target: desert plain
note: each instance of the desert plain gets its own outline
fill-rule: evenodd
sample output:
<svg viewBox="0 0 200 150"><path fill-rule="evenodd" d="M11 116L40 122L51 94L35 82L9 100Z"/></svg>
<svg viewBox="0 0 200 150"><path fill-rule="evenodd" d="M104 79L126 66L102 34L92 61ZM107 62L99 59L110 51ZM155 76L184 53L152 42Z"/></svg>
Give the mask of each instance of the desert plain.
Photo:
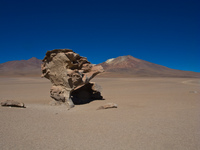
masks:
<svg viewBox="0 0 200 150"><path fill-rule="evenodd" d="M49 103L52 100L49 95L49 91L51 87L50 81L46 79L38 77L9 77L11 78L0 77L0 101L7 99L14 100L25 103L26 108L20 108L0 107L0 149L5 150L98 150L188 150L200 150L200 78L157 78L144 77L122 78L96 78L91 80L102 86L102 95L106 100L98 100L82 105L77 105L69 111L66 106L50 106ZM98 110L96 108L110 102L116 103L118 108Z"/></svg>

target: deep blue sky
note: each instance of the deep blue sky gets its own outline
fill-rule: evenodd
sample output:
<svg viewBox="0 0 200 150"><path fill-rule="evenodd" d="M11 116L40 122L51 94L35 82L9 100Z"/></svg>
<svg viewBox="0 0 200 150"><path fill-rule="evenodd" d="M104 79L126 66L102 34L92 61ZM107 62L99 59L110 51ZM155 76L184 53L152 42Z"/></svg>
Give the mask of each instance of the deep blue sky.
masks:
<svg viewBox="0 0 200 150"><path fill-rule="evenodd" d="M20 0L0 0L0 48L1 50L0 63L13 60L29 59L34 56L42 60L45 55L46 51L58 48L69 48L83 56L87 57L90 62L97 64L103 62L110 58L113 58L124 55L131 55L138 58L175 69L195 71L200 73L200 1L198 0L108 0Z"/></svg>

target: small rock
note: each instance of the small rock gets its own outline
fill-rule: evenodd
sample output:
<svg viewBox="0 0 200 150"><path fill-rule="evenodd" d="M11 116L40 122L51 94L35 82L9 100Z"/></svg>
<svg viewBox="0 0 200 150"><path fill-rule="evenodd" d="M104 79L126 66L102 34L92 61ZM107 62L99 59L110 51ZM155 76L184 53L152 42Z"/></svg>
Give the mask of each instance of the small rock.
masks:
<svg viewBox="0 0 200 150"><path fill-rule="evenodd" d="M188 93L195 93L195 94L199 92L195 91L191 91Z"/></svg>
<svg viewBox="0 0 200 150"><path fill-rule="evenodd" d="M1 106L10 107L17 107L26 108L24 104L24 103L19 102L12 100L4 100L1 102Z"/></svg>
<svg viewBox="0 0 200 150"><path fill-rule="evenodd" d="M96 109L98 110L103 109L116 108L117 108L117 104L113 103L108 103L104 105L99 107L99 108Z"/></svg>

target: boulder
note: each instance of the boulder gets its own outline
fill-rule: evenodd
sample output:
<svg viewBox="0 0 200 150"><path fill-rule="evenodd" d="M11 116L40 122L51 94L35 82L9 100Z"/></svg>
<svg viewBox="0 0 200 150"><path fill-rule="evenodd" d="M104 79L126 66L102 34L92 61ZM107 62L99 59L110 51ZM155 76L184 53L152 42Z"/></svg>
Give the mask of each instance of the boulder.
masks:
<svg viewBox="0 0 200 150"><path fill-rule="evenodd" d="M98 110L103 109L116 108L117 108L117 104L113 103L108 103L106 104L101 106L96 109Z"/></svg>
<svg viewBox="0 0 200 150"><path fill-rule="evenodd" d="M42 77L44 77L50 80L52 84L52 88L50 90L50 97L54 99L55 101L59 101L59 103L66 103L69 107L70 108L74 107L74 104L80 104L89 102L95 99L103 99L100 92L96 87L95 89L95 83L91 83L90 80L96 76L98 74L104 72L102 66L96 66L90 63L87 59L88 58L83 57L69 49L54 49L56 50L47 51L46 55L41 66L42 72Z"/></svg>
<svg viewBox="0 0 200 150"><path fill-rule="evenodd" d="M25 107L24 103L19 102L12 100L5 100L1 101L1 106L14 107L18 107L25 108Z"/></svg>

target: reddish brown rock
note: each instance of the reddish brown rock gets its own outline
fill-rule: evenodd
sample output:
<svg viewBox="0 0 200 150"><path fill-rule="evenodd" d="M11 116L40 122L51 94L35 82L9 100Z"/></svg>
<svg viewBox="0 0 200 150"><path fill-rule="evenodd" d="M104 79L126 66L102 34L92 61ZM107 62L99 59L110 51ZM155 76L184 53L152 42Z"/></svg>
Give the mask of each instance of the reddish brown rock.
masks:
<svg viewBox="0 0 200 150"><path fill-rule="evenodd" d="M44 77L50 80L53 85L50 91L50 95L54 100L68 104L70 108L75 106L73 105L75 104L86 103L94 99L102 99L99 89L95 89L94 83L90 83L90 80L98 74L104 71L102 67L100 66L95 66L88 61L87 58L83 57L69 49L54 49L56 50L47 51L45 58L43 60L43 64L41 65L42 73L42 77Z"/></svg>

